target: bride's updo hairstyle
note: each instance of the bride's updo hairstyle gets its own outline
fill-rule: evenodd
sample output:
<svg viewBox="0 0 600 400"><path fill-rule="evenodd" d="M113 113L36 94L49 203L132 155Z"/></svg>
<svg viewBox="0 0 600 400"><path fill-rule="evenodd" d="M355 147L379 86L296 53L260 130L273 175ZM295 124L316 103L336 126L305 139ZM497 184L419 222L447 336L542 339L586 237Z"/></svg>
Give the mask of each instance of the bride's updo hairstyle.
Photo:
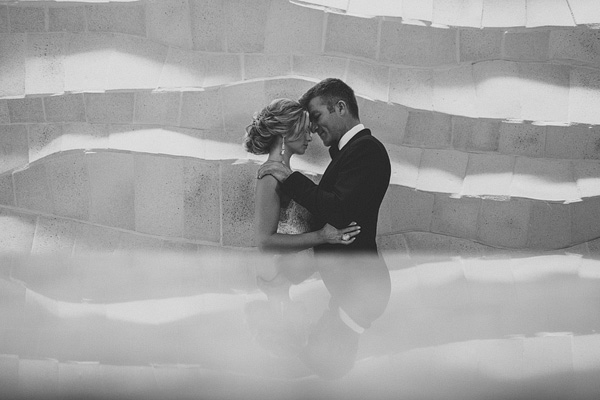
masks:
<svg viewBox="0 0 600 400"><path fill-rule="evenodd" d="M244 148L249 152L257 155L268 154L277 136L281 136L290 141L296 140L309 129L309 122L308 113L302 108L298 102L290 99L283 98L274 100L253 117L252 123L246 127L246 133L244 137Z"/></svg>

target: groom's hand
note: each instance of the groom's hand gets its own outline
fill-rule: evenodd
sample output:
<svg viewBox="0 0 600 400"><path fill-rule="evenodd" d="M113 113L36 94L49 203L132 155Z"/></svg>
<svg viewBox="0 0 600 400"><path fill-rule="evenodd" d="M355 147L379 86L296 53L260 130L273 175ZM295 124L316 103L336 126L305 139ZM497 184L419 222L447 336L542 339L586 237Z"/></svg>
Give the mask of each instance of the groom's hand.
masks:
<svg viewBox="0 0 600 400"><path fill-rule="evenodd" d="M284 182L289 176L292 172L290 168L280 162L274 161L266 161L259 169L257 175L258 179L260 179L266 175L271 175L280 182Z"/></svg>

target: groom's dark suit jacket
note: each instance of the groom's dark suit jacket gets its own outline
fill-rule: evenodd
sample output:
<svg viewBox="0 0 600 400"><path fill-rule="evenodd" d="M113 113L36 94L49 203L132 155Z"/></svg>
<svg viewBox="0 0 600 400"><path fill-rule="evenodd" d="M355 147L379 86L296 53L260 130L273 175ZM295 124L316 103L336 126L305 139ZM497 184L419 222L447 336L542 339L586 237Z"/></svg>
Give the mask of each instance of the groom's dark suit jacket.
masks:
<svg viewBox="0 0 600 400"><path fill-rule="evenodd" d="M321 225L328 223L340 229L345 227L355 220L362 230L351 245L336 245L326 244L315 247L315 254L330 252L350 252L357 251L369 253L377 253L376 238L378 215L380 206L389 184L391 171L390 161L386 150L381 142L371 135L370 130L364 129L357 134L338 152L336 143L329 148L332 159L318 185L299 172L292 173L281 185L283 191L311 212Z"/></svg>

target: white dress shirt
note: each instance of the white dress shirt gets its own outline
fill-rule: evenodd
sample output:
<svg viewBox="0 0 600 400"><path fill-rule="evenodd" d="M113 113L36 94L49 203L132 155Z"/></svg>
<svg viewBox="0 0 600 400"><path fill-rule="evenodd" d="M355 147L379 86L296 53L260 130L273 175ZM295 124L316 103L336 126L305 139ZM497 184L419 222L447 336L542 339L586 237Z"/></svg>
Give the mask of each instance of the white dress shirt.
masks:
<svg viewBox="0 0 600 400"><path fill-rule="evenodd" d="M345 133L340 139L337 146L338 146L339 151L340 150L359 132L365 128L363 124L358 124Z"/></svg>

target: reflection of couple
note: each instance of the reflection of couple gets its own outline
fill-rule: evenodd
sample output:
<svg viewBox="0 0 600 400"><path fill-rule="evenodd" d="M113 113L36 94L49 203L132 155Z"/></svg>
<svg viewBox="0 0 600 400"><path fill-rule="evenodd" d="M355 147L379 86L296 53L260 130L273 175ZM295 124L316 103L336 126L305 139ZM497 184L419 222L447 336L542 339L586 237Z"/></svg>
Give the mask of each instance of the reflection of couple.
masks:
<svg viewBox="0 0 600 400"><path fill-rule="evenodd" d="M299 353L301 359L322 376L336 377L345 374L353 365L360 335L384 310L389 299L390 289L389 273L377 250L376 239L378 212L390 180L390 161L384 146L360 122L357 103L353 90L341 80L330 78L320 82L303 95L299 102L286 99L275 100L261 111L247 128L244 147L253 154L268 154L268 159L258 170L255 219L257 242L262 250L281 254L314 248L315 266L331 296L329 308L310 332L308 341ZM290 169L291 155L304 153L310 141L312 132L316 132L328 148L332 159L318 184L302 174ZM296 284L313 271L309 266L304 274L292 263L278 262L259 271L259 280L263 286L286 279Z"/></svg>

